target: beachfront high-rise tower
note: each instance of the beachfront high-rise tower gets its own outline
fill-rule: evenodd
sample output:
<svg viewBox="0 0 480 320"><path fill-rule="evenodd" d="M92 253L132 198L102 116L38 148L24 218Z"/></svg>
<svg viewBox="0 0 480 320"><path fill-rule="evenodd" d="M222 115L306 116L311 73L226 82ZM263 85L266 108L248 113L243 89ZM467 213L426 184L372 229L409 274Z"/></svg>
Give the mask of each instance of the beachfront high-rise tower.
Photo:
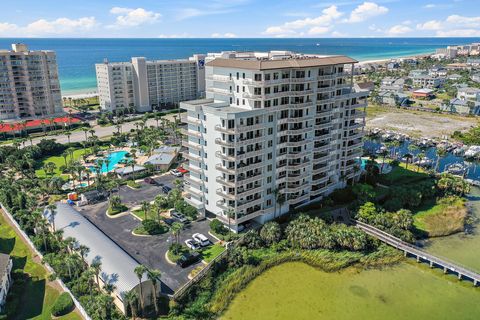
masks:
<svg viewBox="0 0 480 320"><path fill-rule="evenodd" d="M131 62L107 62L96 65L97 83L101 109L109 111L133 108L137 111L142 112L166 108L187 100L196 99L204 95L205 87L204 55L197 54L187 59L173 60L159 60L149 61L142 57L134 57Z"/></svg>
<svg viewBox="0 0 480 320"><path fill-rule="evenodd" d="M55 51L29 51L25 44L12 44L12 50L0 50L0 120L5 120L27 118L47 117L63 113L61 93L58 75L58 70Z"/></svg>
<svg viewBox="0 0 480 320"><path fill-rule="evenodd" d="M240 230L242 224L252 220L263 223L292 209L320 199L360 175L359 157L362 153L362 139L365 122L366 92L354 92L352 84L352 68L357 61L345 56L317 56L278 51L265 53L245 53L229 52L208 56L206 66L206 99L184 102L179 105L188 112L185 120L189 126L183 133L188 137L184 144L189 150L183 155L188 159L190 174L186 178L187 201L198 209L215 216L234 230Z"/></svg>

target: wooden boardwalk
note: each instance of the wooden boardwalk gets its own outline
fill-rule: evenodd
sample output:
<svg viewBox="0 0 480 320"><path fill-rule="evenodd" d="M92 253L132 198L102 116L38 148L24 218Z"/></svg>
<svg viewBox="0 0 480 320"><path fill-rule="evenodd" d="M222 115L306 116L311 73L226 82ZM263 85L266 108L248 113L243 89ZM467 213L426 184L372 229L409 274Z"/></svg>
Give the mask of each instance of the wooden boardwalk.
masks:
<svg viewBox="0 0 480 320"><path fill-rule="evenodd" d="M475 286L480 282L480 274L445 258L432 255L417 247L374 227L368 224L358 221L353 221L356 227L362 230L368 234L391 246L403 251L406 256L410 255L416 258L418 262L428 262L431 268L436 267L443 268L444 274L451 273L456 274L460 280L463 279L472 281Z"/></svg>

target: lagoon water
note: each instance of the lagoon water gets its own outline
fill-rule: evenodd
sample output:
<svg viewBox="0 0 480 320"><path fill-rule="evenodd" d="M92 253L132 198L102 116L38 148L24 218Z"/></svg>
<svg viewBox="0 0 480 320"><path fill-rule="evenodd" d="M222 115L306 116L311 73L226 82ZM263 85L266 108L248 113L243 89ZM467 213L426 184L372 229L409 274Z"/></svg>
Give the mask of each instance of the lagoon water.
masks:
<svg viewBox="0 0 480 320"><path fill-rule="evenodd" d="M413 258L395 266L382 269L362 270L351 268L335 273L321 272L303 263L288 263L272 268L250 283L233 301L222 319L229 320L263 319L288 320L292 319L345 320L384 320L467 319L480 319L480 287L474 288L472 283L467 281L459 282L454 275L445 276L441 269L430 269L427 264L417 264ZM480 271L480 226L477 222L473 234L467 235L461 233L428 241L425 246L425 250L448 258L476 271ZM474 216L480 217L480 188L473 188L468 198Z"/></svg>
<svg viewBox="0 0 480 320"><path fill-rule="evenodd" d="M54 50L57 54L61 84L64 94L94 90L96 86L95 69L94 64L102 62L105 58L111 61L129 61L132 56L143 56L149 59L172 59L185 58L197 53L217 52L230 50L247 51L289 50L299 52L318 54L333 54L348 55L361 61L430 53L441 47L452 45L479 42L480 38L344 38L322 39L306 38L300 39L174 39L35 39L0 38L0 48L10 48L11 43L18 42L24 42L32 49Z"/></svg>

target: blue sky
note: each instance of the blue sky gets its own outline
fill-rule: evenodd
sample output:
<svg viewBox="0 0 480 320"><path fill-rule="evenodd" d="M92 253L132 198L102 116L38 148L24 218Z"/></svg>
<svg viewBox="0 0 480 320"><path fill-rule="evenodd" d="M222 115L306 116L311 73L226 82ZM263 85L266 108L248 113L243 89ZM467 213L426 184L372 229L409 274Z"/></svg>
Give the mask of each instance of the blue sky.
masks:
<svg viewBox="0 0 480 320"><path fill-rule="evenodd" d="M331 1L289 0L206 0L202 1L180 0L138 0L134 1L114 0L17 0L15 1L2 1L2 10L0 14L0 37L144 37L153 38L218 37L222 38L235 37L388 37L480 37L480 0L378 0L366 1L344 0Z"/></svg>

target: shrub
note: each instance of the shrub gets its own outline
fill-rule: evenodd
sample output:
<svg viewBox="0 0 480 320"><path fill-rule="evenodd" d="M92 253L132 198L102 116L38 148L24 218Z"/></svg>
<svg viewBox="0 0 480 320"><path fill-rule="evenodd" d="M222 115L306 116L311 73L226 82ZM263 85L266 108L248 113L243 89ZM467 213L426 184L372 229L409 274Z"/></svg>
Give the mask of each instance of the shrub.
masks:
<svg viewBox="0 0 480 320"><path fill-rule="evenodd" d="M64 292L58 297L53 306L52 311L52 315L57 317L65 315L69 313L73 309L74 305L73 301L69 293Z"/></svg>
<svg viewBox="0 0 480 320"><path fill-rule="evenodd" d="M129 180L127 183L128 186L132 188L137 189L141 187L140 184L136 183L135 181Z"/></svg>
<svg viewBox="0 0 480 320"><path fill-rule="evenodd" d="M228 233L228 231L221 222L217 219L213 219L210 223L210 225L209 225L212 231L217 234L224 235L227 233Z"/></svg>
<svg viewBox="0 0 480 320"><path fill-rule="evenodd" d="M165 226L152 219L146 219L142 221L142 226L145 233L151 235L160 234L164 233L168 231L168 228Z"/></svg>
<svg viewBox="0 0 480 320"><path fill-rule="evenodd" d="M346 188L342 189L338 189L331 193L330 197L334 202L334 204L346 204L351 202L355 200L355 196L351 188Z"/></svg>

